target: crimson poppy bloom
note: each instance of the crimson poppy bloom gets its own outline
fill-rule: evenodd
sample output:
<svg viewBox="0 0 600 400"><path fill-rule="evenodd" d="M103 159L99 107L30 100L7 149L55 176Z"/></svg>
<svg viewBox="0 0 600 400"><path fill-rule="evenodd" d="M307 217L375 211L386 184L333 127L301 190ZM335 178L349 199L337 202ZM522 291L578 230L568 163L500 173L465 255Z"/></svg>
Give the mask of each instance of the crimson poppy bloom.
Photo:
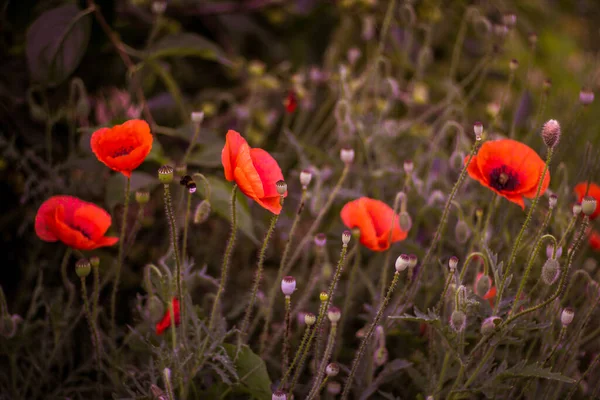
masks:
<svg viewBox="0 0 600 400"><path fill-rule="evenodd" d="M112 223L110 214L96 205L71 196L53 196L47 200L40 206L35 219L35 230L38 237L43 240L49 242L60 241L72 248L79 250L92 250L100 247L111 246L117 242L119 238L103 236Z"/></svg>
<svg viewBox="0 0 600 400"><path fill-rule="evenodd" d="M503 139L484 143L468 165L468 174L479 183L500 195L524 208L524 197L532 199L536 196L538 184L546 164L533 149L523 143L510 139ZM546 171L540 192L540 196L547 190L550 180L550 173ZM466 165L469 156L464 159Z"/></svg>
<svg viewBox="0 0 600 400"><path fill-rule="evenodd" d="M600 234L598 231L592 230L589 236L589 244L592 249L596 251L600 251Z"/></svg>
<svg viewBox="0 0 600 400"><path fill-rule="evenodd" d="M578 196L578 202L582 203L582 200L585 195L588 186L587 182L583 182L576 185L574 189L575 194ZM589 189L587 195L595 198L598 203L600 203L600 186L593 183L589 183ZM594 219L600 215L600 206L598 206L594 212L590 215L590 219Z"/></svg>
<svg viewBox="0 0 600 400"><path fill-rule="evenodd" d="M264 208L275 214L279 214L282 208L276 186L276 182L283 180L283 175L277 161L267 152L259 148L251 148L243 137L237 131L229 130L226 136L226 142L221 155L225 176L228 181L234 181L245 195L258 203ZM286 190L284 197L288 196Z"/></svg>
<svg viewBox="0 0 600 400"><path fill-rule="evenodd" d="M497 291L496 287L492 285L485 295L482 298L489 301L491 307L495 306L494 305L494 298L496 297ZM477 275L474 286L473 285L473 290L476 291L476 289L479 279L484 275L483 272L479 272Z"/></svg>
<svg viewBox="0 0 600 400"><path fill-rule="evenodd" d="M166 311L165 314L161 320L156 325L156 334L161 335L167 329L171 326L171 308L170 310L171 305L169 303L169 307ZM180 304L177 298L172 299L173 308L173 312L176 326L180 325Z"/></svg>
<svg viewBox="0 0 600 400"><path fill-rule="evenodd" d="M129 120L123 124L115 126L111 128L102 128L94 132L91 138L91 147L98 160L114 170L120 172L128 178L131 176L131 172L139 166L144 160L151 150L153 139L149 126L144 120Z"/></svg>
<svg viewBox="0 0 600 400"><path fill-rule="evenodd" d="M285 100L284 101L284 105L286 109L286 112L291 114L292 113L296 110L297 106L297 100L295 92L292 90L290 90Z"/></svg>
<svg viewBox="0 0 600 400"><path fill-rule="evenodd" d="M383 202L375 199L362 197L346 204L341 211L341 217L344 224L351 229L357 227L360 231L360 242L366 247L374 251L384 251L389 248L390 244L399 241L404 240L407 236L407 232L403 231L400 227L398 215L394 215L393 209ZM392 227L392 219L394 216L394 223ZM392 233L390 242L390 230Z"/></svg>

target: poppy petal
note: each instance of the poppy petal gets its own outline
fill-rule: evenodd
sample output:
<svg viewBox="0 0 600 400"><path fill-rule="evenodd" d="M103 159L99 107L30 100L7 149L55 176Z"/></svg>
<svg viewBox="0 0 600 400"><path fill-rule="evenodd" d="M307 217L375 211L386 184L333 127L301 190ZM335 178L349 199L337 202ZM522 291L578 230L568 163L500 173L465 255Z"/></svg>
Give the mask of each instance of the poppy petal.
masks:
<svg viewBox="0 0 600 400"><path fill-rule="evenodd" d="M46 200L39 208L35 220L35 230L38 237L43 240L53 242L58 240L58 239L54 230L55 209L60 205L64 206L68 210L76 209L87 203L73 196L59 195L61 196L54 196Z"/></svg>
<svg viewBox="0 0 600 400"><path fill-rule="evenodd" d="M283 175L277 162L269 153L262 149L258 148L252 148L250 151L250 155L253 164L261 180L264 193L262 197L279 197L276 186L277 181L283 180ZM287 190L284 196L285 198L287 195Z"/></svg>
<svg viewBox="0 0 600 400"><path fill-rule="evenodd" d="M250 155L250 149L247 145L240 148L236 161L234 172L234 179L240 188L241 191L249 197L256 199L264 196L263 184L257 171L252 162Z"/></svg>
<svg viewBox="0 0 600 400"><path fill-rule="evenodd" d="M91 205L84 205L75 211L74 217L77 222L77 225L84 231L88 233L93 240L97 239L105 234L112 222L110 214L101 208Z"/></svg>
<svg viewBox="0 0 600 400"><path fill-rule="evenodd" d="M360 243L372 250L378 250L379 246L377 242L377 237L376 232L370 217L365 208L363 198L361 198L347 203L342 209L340 215L343 222L349 229L358 228L360 231Z"/></svg>
<svg viewBox="0 0 600 400"><path fill-rule="evenodd" d="M226 137L226 142L221 154L221 158L225 174L225 178L229 181L234 181L234 171L236 166L238 155L242 148L249 148L249 146L245 139L237 132L233 130L228 130Z"/></svg>
<svg viewBox="0 0 600 400"><path fill-rule="evenodd" d="M275 197L272 197L254 198L255 201L261 205L261 206L274 214L279 215L282 209L281 203L279 194Z"/></svg>

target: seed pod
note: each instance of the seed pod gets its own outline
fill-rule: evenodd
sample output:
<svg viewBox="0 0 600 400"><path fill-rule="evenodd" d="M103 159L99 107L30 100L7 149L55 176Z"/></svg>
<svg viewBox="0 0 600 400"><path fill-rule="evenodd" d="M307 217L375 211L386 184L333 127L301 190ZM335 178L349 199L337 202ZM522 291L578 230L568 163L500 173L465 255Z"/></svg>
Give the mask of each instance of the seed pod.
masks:
<svg viewBox="0 0 600 400"><path fill-rule="evenodd" d="M410 263L410 259L408 255L406 254L401 254L397 259L395 263L395 268L397 272L401 272L405 270L409 265Z"/></svg>
<svg viewBox="0 0 600 400"><path fill-rule="evenodd" d="M158 178L161 183L166 184L170 184L173 180L174 171L172 167L167 165L162 165L158 170Z"/></svg>
<svg viewBox="0 0 600 400"><path fill-rule="evenodd" d="M573 321L574 317L574 311L572 308L568 307L564 309L563 309L561 313L561 322L563 326L567 326Z"/></svg>
<svg viewBox="0 0 600 400"><path fill-rule="evenodd" d="M331 377L335 377L339 372L339 365L336 363L331 363L327 365L326 370L326 374Z"/></svg>
<svg viewBox="0 0 600 400"><path fill-rule="evenodd" d="M336 323L340 320L341 316L341 311L338 307L333 306L328 309L327 316L331 323Z"/></svg>
<svg viewBox="0 0 600 400"><path fill-rule="evenodd" d="M294 277L290 276L287 276L282 279L281 283L281 287L282 291L285 296L290 296L292 295L296 288L296 281Z"/></svg>
<svg viewBox="0 0 600 400"><path fill-rule="evenodd" d="M91 264L89 260L87 259L81 259L76 262L75 268L76 266L76 273L80 278L84 278L88 276L91 271Z"/></svg>

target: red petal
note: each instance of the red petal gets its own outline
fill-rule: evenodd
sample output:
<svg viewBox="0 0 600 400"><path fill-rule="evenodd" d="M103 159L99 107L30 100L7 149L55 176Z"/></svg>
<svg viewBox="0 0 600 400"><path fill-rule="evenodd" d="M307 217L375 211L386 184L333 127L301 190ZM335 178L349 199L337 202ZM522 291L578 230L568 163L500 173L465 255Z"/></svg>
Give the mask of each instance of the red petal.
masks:
<svg viewBox="0 0 600 400"><path fill-rule="evenodd" d="M226 137L226 142L222 152L221 158L225 174L225 178L229 181L234 181L234 172L239 152L243 148L249 148L249 147L245 139L237 132L233 130L228 130Z"/></svg>

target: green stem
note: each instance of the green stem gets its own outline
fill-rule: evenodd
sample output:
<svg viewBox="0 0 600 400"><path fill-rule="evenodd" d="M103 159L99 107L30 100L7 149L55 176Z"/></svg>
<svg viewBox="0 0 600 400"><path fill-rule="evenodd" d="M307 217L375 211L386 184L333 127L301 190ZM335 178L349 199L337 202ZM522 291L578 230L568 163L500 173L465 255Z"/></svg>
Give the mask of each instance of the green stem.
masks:
<svg viewBox="0 0 600 400"><path fill-rule="evenodd" d="M236 195L237 185L234 184L231 196L231 215L232 227L231 232L226 249L221 268L221 277L219 287L215 298L213 304L208 327L208 331L212 332L218 310L220 299L224 292L227 280L230 261L234 246L236 237L237 229Z"/></svg>
<svg viewBox="0 0 600 400"><path fill-rule="evenodd" d="M449 71L449 76L450 80L454 80L458 63L461 53L462 48L466 34L468 17L470 13L470 9L468 7L465 12L461 21L456 41L454 45L452 54L451 63Z"/></svg>
<svg viewBox="0 0 600 400"><path fill-rule="evenodd" d="M92 301L93 315L94 322L97 323L98 313L98 306L100 291L100 280L99 267L94 265L93 270L94 283L93 290L93 299Z"/></svg>
<svg viewBox="0 0 600 400"><path fill-rule="evenodd" d="M281 390L285 383L285 382L292 372L294 367L298 361L301 354L303 354L304 349L307 343L307 341L311 332L311 326L307 326L304 333L299 347L295 354L294 358L291 364L287 369L279 384L278 390Z"/></svg>
<svg viewBox="0 0 600 400"><path fill-rule="evenodd" d="M487 276L489 269L489 263L488 259L486 255L480 252L471 252L463 264L463 267L459 276L459 282L464 285L464 278L465 276L471 261L474 257L478 256L483 259L484 263L484 269L483 273Z"/></svg>
<svg viewBox="0 0 600 400"><path fill-rule="evenodd" d="M194 133L182 160L182 164L186 164L199 136L201 127L203 121L203 117L201 122L194 122Z"/></svg>
<svg viewBox="0 0 600 400"><path fill-rule="evenodd" d="M576 383L575 383L570 391L568 396L566 400L570 400L576 392L582 380L586 377L588 373L594 369L596 365L600 360L600 354L598 354L586 370L580 377Z"/></svg>
<svg viewBox="0 0 600 400"><path fill-rule="evenodd" d="M442 294L435 308L435 314L439 313L445 299L447 291L454 276L453 273L450 272L448 275Z"/></svg>
<svg viewBox="0 0 600 400"><path fill-rule="evenodd" d="M74 300L75 294L75 285L69 280L67 272L67 268L69 259L72 253L72 248L68 247L64 254L61 264L60 270L63 283L68 294L68 298L67 303L66 310L70 310L71 307Z"/></svg>
<svg viewBox="0 0 600 400"><path fill-rule="evenodd" d="M189 228L189 224L191 208L191 202L192 194L188 190L184 224L183 236L182 243L181 259L184 263L186 259L187 240Z"/></svg>
<svg viewBox="0 0 600 400"><path fill-rule="evenodd" d="M386 290L387 284L388 266L390 261L391 255L391 249L387 248L386 254L380 278L380 294L379 299L383 299ZM391 220L390 231L388 237L388 243L392 243L392 238L394 229L393 228L396 221L397 215L401 201L403 196L397 195L394 203L393 214ZM403 206L403 211L406 206Z"/></svg>
<svg viewBox="0 0 600 400"><path fill-rule="evenodd" d="M464 385L465 389L469 387L472 382L476 379L479 374L479 373L485 364L491 356L492 356L495 349L495 346L491 346L490 348L483 357L480 362Z"/></svg>
<svg viewBox="0 0 600 400"><path fill-rule="evenodd" d="M399 278L399 273L396 271L385 297L381 303L377 312L368 330L362 340L359 348L352 363L351 371L347 379L341 399L344 400L348 398L352 385L353 380L360 362L364 354L366 348L374 331L380 320L395 288Z"/></svg>
<svg viewBox="0 0 600 400"><path fill-rule="evenodd" d="M85 277L81 277L81 291L82 299L84 303L84 307L89 329L92 336L92 342L94 349L95 354L96 364L97 371L99 376L101 372L100 351L100 343L98 334L93 318L90 308L85 281Z"/></svg>
<svg viewBox="0 0 600 400"><path fill-rule="evenodd" d="M291 331L290 327L291 307L291 296L285 296L285 306L284 331L284 335L282 361L282 371L286 371L289 364L289 351Z"/></svg>
<svg viewBox="0 0 600 400"><path fill-rule="evenodd" d="M450 354L446 353L444 357L444 358L441 371L439 377L435 392L437 394L441 392L447 369L449 364L450 358Z"/></svg>
<svg viewBox="0 0 600 400"><path fill-rule="evenodd" d="M119 245L117 261L117 265L111 298L111 335L114 341L116 339L116 302L123 262L124 254L124 243L126 228L129 204L131 185L131 181L130 177L127 177L125 191L125 195L123 212L119 242Z"/></svg>
<svg viewBox="0 0 600 400"><path fill-rule="evenodd" d="M355 242L353 250L352 249L351 254L354 253L354 260L353 265L351 269L349 278L347 284L347 289L344 297L344 301L342 309L341 318L338 324L338 336L337 340L338 344L336 354L343 348L343 330L346 320L346 316L349 312L352 302L352 296L353 294L357 271L359 267L361 262L360 253L360 243L358 239Z"/></svg>
<svg viewBox="0 0 600 400"><path fill-rule="evenodd" d="M322 359L320 365L313 387L309 393L308 400L312 400L319 394L321 387L321 382L325 376L325 371L332 353L335 341L337 327L337 323L333 322L332 323L325 351Z"/></svg>
<svg viewBox="0 0 600 400"><path fill-rule="evenodd" d="M171 236L171 240L176 263L176 276L177 296L180 303L180 313L182 324L182 330L185 326L184 307L185 300L183 296L182 283L183 274L179 250L178 248L177 231L175 215L173 208L169 184L164 184L164 195L165 211L169 224ZM186 217L188 217L189 207L186 213ZM188 197L188 206L190 201ZM174 320L172 319L174 325Z"/></svg>
<svg viewBox="0 0 600 400"><path fill-rule="evenodd" d="M172 299L172 297L168 304L169 311L171 322L171 336L173 352L176 354L177 350L176 327L176 324L174 307L174 303ZM181 299L180 301L180 310L181 308Z"/></svg>
<svg viewBox="0 0 600 400"><path fill-rule="evenodd" d="M168 400L176 400L173 390L171 380L171 373L169 369L165 368L163 371L163 377L168 398Z"/></svg>
<svg viewBox="0 0 600 400"><path fill-rule="evenodd" d="M324 302L322 302L319 311L317 318L317 323L314 328L313 328L300 357L299 362L293 377L290 387L288 392L291 397L291 395L301 373L307 357L309 353L311 344L313 340L318 329L320 329L318 325L318 321L322 319L325 313Z"/></svg>

